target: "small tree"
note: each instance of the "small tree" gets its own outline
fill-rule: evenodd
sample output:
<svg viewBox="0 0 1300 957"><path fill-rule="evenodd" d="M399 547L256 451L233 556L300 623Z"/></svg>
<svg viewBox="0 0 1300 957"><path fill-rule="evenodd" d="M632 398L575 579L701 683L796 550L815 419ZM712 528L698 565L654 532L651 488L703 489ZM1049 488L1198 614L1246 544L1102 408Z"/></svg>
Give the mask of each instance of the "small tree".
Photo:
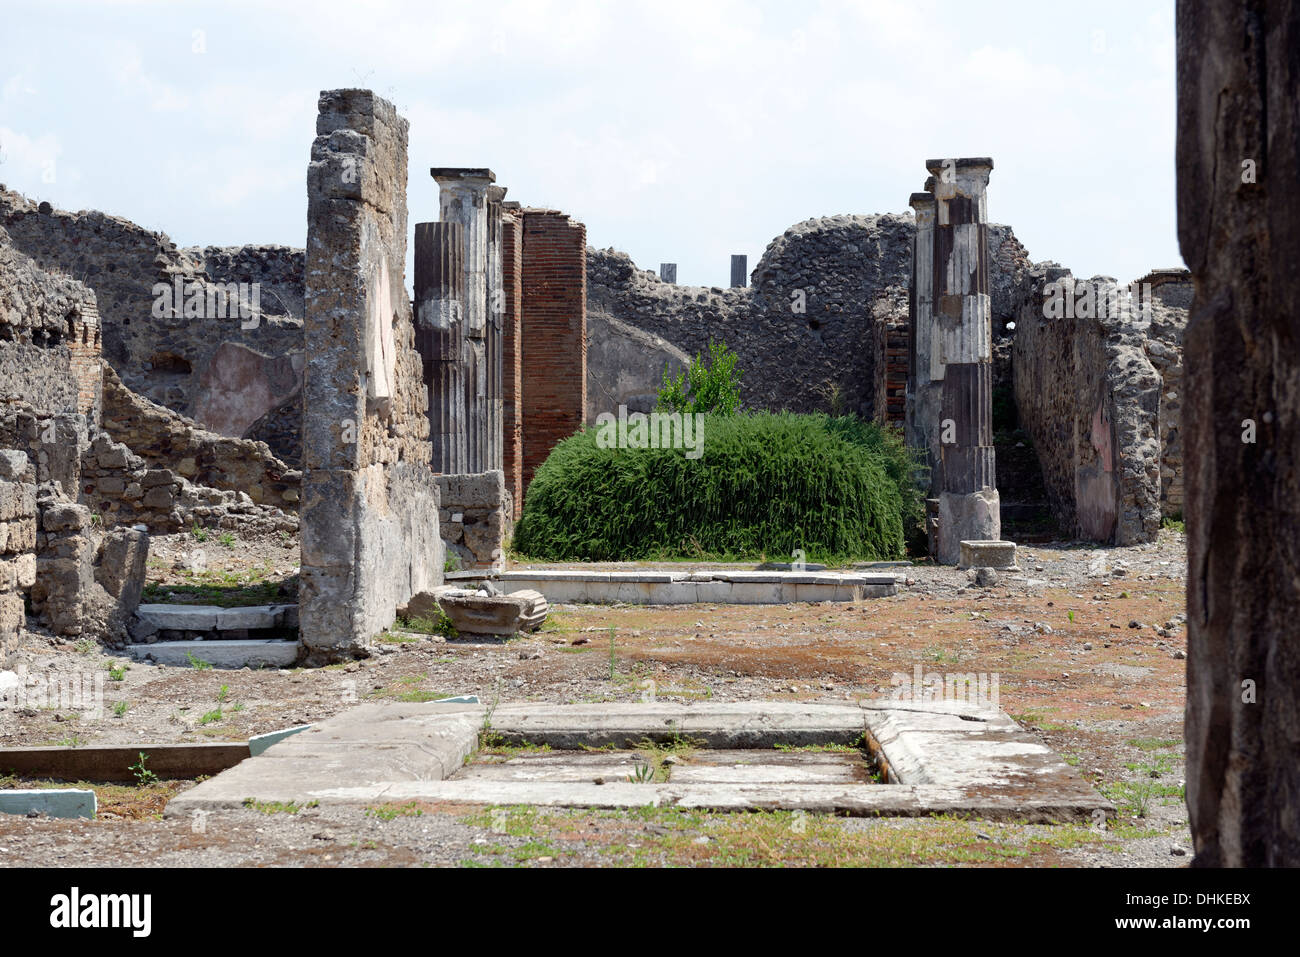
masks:
<svg viewBox="0 0 1300 957"><path fill-rule="evenodd" d="M736 368L737 357L729 351L723 342L716 343L710 339L708 345L708 365L702 352L692 360L687 371L673 378L665 368L662 386L658 394L656 409L662 412L700 413L722 415L733 415L740 409L740 373Z"/></svg>

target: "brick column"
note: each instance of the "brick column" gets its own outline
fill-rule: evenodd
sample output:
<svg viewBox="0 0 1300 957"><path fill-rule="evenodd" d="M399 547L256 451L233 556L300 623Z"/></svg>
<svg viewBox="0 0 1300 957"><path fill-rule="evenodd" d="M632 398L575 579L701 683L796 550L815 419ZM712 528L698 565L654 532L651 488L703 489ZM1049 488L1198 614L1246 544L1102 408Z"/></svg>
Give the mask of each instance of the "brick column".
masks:
<svg viewBox="0 0 1300 957"><path fill-rule="evenodd" d="M939 352L943 383L940 425L941 478L939 512L938 559L943 564L958 565L962 540L997 540L1000 536L1000 505L996 488L992 425L991 301L988 280L986 186L994 163L986 157L927 161L936 202L933 251L934 333L930 348Z"/></svg>
<svg viewBox="0 0 1300 957"><path fill-rule="evenodd" d="M502 260L504 309L502 335L502 460L506 489L513 501L513 518L519 518L523 499L522 341L520 331L522 308L522 262L523 218L518 203L503 203L502 238Z"/></svg>
<svg viewBox="0 0 1300 957"><path fill-rule="evenodd" d="M524 488L555 445L583 427L586 403L586 227L555 210L529 209L524 210L523 264L523 416Z"/></svg>
<svg viewBox="0 0 1300 957"><path fill-rule="evenodd" d="M417 223L415 231L414 281L416 320L416 345L421 357L424 381L428 393L433 472L443 474L466 473L466 411L464 344L464 229L459 223Z"/></svg>

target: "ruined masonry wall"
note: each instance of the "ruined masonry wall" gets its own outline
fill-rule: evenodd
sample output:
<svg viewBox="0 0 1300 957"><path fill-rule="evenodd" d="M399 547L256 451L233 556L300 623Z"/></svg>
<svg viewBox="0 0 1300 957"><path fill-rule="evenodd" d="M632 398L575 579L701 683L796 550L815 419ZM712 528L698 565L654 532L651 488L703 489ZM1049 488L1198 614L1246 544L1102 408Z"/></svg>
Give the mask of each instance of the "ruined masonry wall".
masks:
<svg viewBox="0 0 1300 957"><path fill-rule="evenodd" d="M24 595L36 581L36 506L34 474L24 454L10 450L0 450L0 668L6 667L9 659L17 650L25 620Z"/></svg>
<svg viewBox="0 0 1300 957"><path fill-rule="evenodd" d="M0 187L0 221L14 247L49 272L73 278L94 290L99 312L103 354L130 389L224 434L243 434L226 429L233 423L250 423L297 392L301 381L303 251L280 246L180 249L166 235L97 211L67 212ZM200 283L205 291L216 283L259 282L262 313L246 328L238 317L153 317L155 283L172 284L177 277L185 284Z"/></svg>
<svg viewBox="0 0 1300 957"><path fill-rule="evenodd" d="M1157 296L1152 305L1153 320L1148 329L1120 318L1044 318L1044 298L1049 281L1069 280L1069 271L1058 267L1038 266L1023 287L1013 345L1014 386L1019 420L1033 440L1055 517L1063 529L1086 539L1125 545L1155 540L1163 513L1168 514L1181 503L1181 484L1175 481L1181 470L1177 399L1165 400L1161 397L1176 393L1181 381L1181 340L1187 311ZM1162 492L1162 469L1176 472ZM1159 355L1164 377L1151 359ZM1162 451L1162 436L1173 438ZM1095 276L1089 283L1112 282Z"/></svg>
<svg viewBox="0 0 1300 957"><path fill-rule="evenodd" d="M906 375L906 349L887 330L906 326L912 238L915 228L911 215L839 215L797 223L771 242L753 273L751 288L692 287L663 282L654 271L640 270L624 252L588 249L588 310L592 317L607 316L661 337L690 356L706 351L708 340L723 341L738 357L743 402L749 407L804 412L837 410L897 422L901 417L900 373ZM995 337L1014 312L1014 290L1029 257L1008 226L989 225L990 279ZM797 291L802 291L803 313L793 310Z"/></svg>
<svg viewBox="0 0 1300 957"><path fill-rule="evenodd" d="M301 474L275 457L264 443L221 436L198 427L194 422L130 391L110 368L104 370L103 427L110 437L128 447L154 468L174 468L177 473L192 482L217 489L246 492L253 503L271 505L288 511L296 511L300 496Z"/></svg>
<svg viewBox="0 0 1300 957"><path fill-rule="evenodd" d="M449 559L455 555L456 571L505 571L505 558L502 544L513 528L513 508L503 471L495 470L471 475L440 475L436 477L440 492L439 526Z"/></svg>
<svg viewBox="0 0 1300 957"><path fill-rule="evenodd" d="M392 624L398 607L442 582L443 550L438 528L439 491L429 467L432 454L422 365L416 348L412 308L403 287L407 237L407 123L388 102L366 90L323 91L308 173L308 233L304 328L307 363L304 383L302 541L300 625L306 663L316 665L364 654L375 635Z"/></svg>

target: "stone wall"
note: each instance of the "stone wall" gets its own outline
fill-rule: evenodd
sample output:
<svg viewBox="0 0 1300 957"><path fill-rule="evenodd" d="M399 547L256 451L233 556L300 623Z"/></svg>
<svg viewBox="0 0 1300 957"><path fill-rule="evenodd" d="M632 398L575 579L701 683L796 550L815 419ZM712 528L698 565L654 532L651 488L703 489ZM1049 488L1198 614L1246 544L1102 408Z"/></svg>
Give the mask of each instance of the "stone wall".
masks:
<svg viewBox="0 0 1300 957"><path fill-rule="evenodd" d="M524 209L522 283L523 488L527 487L533 475L557 443L582 428L587 400L586 318L588 301L586 227L555 210Z"/></svg>
<svg viewBox="0 0 1300 957"><path fill-rule="evenodd" d="M0 448L0 669L7 667L18 646L25 623L25 593L34 585L36 574L36 503L34 473L24 453Z"/></svg>
<svg viewBox="0 0 1300 957"><path fill-rule="evenodd" d="M6 228L13 245L45 270L76 279L95 291L102 329L102 352L129 388L222 434L241 435L255 420L299 390L301 377L302 251L276 246L180 249L165 235L97 211L65 212L0 187L0 227ZM226 283L258 283L257 306L247 318L230 314L225 302L208 296L226 292ZM173 294L179 284L183 294L174 311L160 306L158 289Z"/></svg>
<svg viewBox="0 0 1300 957"><path fill-rule="evenodd" d="M1184 505L1184 483L1182 421L1184 368L1183 363L1183 342L1193 291L1190 274L1185 268L1153 271L1138 282L1150 284L1157 301L1165 307L1154 311L1152 326L1144 344L1148 359L1161 377L1162 383L1158 431L1160 442L1160 504L1162 517L1182 518Z"/></svg>
<svg viewBox="0 0 1300 957"><path fill-rule="evenodd" d="M588 249L588 313L591 322L608 317L657 336L690 357L707 350L708 340L723 341L738 356L743 400L748 407L806 412L835 410L888 419L891 368L896 392L905 363L900 360L897 334L891 346L888 328L906 328L912 237L916 228L910 215L837 215L795 224L771 242L754 271L749 288L692 287L663 282L655 272L639 269L624 252ZM1012 315L1014 290L1028 259L1009 226L989 225L990 279L995 335ZM901 413L895 394L894 422ZM893 348L894 366L887 364Z"/></svg>
<svg viewBox="0 0 1300 957"><path fill-rule="evenodd" d="M1084 539L1124 545L1155 540L1162 516L1181 506L1178 391L1181 387L1181 346L1186 317L1175 288L1151 300L1149 318L1092 314L1114 310L1070 309L1074 314L1047 318L1044 305L1060 291L1064 301L1084 295L1086 285L1058 266L1036 266L1021 287L1012 351L1016 405L1020 423L1033 439L1054 514L1061 528ZM1097 276L1085 283L1096 291L1115 286L1114 280Z"/></svg>
<svg viewBox="0 0 1300 957"><path fill-rule="evenodd" d="M587 399L586 422L590 426L602 412L617 413L619 406L624 405L631 411L647 413L653 411L665 374L675 377L685 371L691 362L688 355L659 336L630 325L606 314L589 314L587 324Z"/></svg>
<svg viewBox="0 0 1300 957"><path fill-rule="evenodd" d="M128 642L127 625L143 593L149 540L147 532L139 528L104 529L88 507L68 500L54 485L41 486L37 493L38 525L36 549L37 572L30 592L32 611L42 624L58 635L92 637L119 648Z"/></svg>
<svg viewBox="0 0 1300 957"><path fill-rule="evenodd" d="M308 233L304 332L307 363L304 385L302 540L300 626L308 664L320 664L364 654L375 635L392 624L400 605L443 582L443 550L438 530L439 492L432 473L427 394L404 275L407 241L407 123L388 102L365 90L323 91L308 173Z"/></svg>
<svg viewBox="0 0 1300 957"><path fill-rule="evenodd" d="M513 507L502 470L469 475L440 475L435 478L440 492L439 526L451 571L485 571L500 572L505 570L504 542L513 529Z"/></svg>
<svg viewBox="0 0 1300 957"><path fill-rule="evenodd" d="M275 457L265 443L228 437L204 430L192 421L128 390L111 368L104 370L102 427L111 438L123 444L154 468L171 468L191 482L217 489L246 493L253 503L270 505L289 511L296 511L300 496L301 473Z"/></svg>
<svg viewBox="0 0 1300 957"><path fill-rule="evenodd" d="M0 228L0 382L4 393L0 399L16 397L52 412L81 413L97 421L100 407L100 322L94 293L81 283L64 275L52 275L41 269L35 261L10 245L10 236Z"/></svg>

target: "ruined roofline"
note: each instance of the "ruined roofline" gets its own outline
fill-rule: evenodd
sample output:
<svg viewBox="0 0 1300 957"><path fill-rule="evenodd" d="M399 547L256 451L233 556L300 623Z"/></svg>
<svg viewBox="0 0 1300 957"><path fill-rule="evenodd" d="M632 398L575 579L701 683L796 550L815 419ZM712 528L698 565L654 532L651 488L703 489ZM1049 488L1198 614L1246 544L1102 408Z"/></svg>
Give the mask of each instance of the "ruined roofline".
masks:
<svg viewBox="0 0 1300 957"><path fill-rule="evenodd" d="M19 191L10 189L4 184L0 182L0 205L12 205L15 212L44 215L56 217L76 219L95 217L128 230L155 237L161 245L179 248L166 232L150 229L120 215L106 212L98 209L83 209L75 211L64 209L44 200L37 202Z"/></svg>

